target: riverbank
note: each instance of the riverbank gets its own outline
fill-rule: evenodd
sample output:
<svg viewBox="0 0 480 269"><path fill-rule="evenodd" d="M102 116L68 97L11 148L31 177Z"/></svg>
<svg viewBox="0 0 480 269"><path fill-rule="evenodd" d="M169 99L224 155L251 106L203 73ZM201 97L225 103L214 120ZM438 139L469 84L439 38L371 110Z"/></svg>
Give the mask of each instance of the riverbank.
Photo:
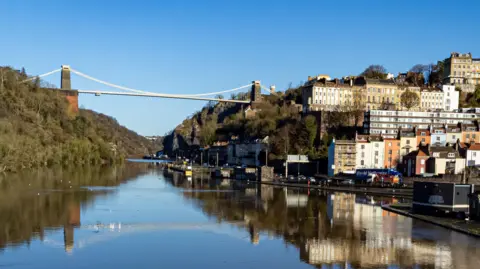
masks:
<svg viewBox="0 0 480 269"><path fill-rule="evenodd" d="M385 210L395 213L413 218L448 229L480 238L480 222L453 219L449 218L445 218L427 215L414 214L410 212L411 206L406 206L384 205L381 207Z"/></svg>
<svg viewBox="0 0 480 269"><path fill-rule="evenodd" d="M281 186L290 187L302 188L313 189L318 189L322 190L343 192L352 193L356 193L376 195L385 196L391 196L409 198L413 197L413 190L409 188L388 188L356 186L336 186L328 185L330 186L320 185L316 185L300 184L292 183L276 182L274 181L270 182L260 181L256 181L260 184Z"/></svg>

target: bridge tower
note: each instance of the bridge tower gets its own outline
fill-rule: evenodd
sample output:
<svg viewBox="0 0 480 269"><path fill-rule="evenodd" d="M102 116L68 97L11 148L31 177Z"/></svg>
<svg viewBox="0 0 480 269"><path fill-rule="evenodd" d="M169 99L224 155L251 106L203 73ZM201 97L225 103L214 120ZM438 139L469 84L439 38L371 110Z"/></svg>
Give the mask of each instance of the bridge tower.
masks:
<svg viewBox="0 0 480 269"><path fill-rule="evenodd" d="M71 90L71 80L70 67L67 65L62 65L61 68L61 89L64 90Z"/></svg>
<svg viewBox="0 0 480 269"><path fill-rule="evenodd" d="M261 102L262 97L261 94L261 86L260 81L252 81L252 86L250 100L252 108L253 108L254 104L257 103Z"/></svg>
<svg viewBox="0 0 480 269"><path fill-rule="evenodd" d="M71 85L71 75L70 66L66 65L62 65L61 68L61 81L60 86L66 96L66 98L69 104L68 111L69 114L73 116L77 114L79 109L78 106L78 92L74 90L72 90Z"/></svg>

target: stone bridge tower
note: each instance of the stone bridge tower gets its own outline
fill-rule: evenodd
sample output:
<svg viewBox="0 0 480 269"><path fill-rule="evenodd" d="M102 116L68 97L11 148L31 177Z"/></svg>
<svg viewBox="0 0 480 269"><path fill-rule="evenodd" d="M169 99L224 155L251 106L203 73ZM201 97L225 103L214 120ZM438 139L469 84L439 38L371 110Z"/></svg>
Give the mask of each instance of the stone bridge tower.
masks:
<svg viewBox="0 0 480 269"><path fill-rule="evenodd" d="M68 111L69 115L74 115L78 114L79 109L78 104L78 92L74 90L72 90L71 85L71 76L70 67L67 65L62 65L61 74L61 89L64 93L69 104Z"/></svg>
<svg viewBox="0 0 480 269"><path fill-rule="evenodd" d="M250 96L250 100L252 108L256 107L255 106L255 104L257 104L262 101L261 90L261 86L260 81L253 81L252 83L252 87Z"/></svg>

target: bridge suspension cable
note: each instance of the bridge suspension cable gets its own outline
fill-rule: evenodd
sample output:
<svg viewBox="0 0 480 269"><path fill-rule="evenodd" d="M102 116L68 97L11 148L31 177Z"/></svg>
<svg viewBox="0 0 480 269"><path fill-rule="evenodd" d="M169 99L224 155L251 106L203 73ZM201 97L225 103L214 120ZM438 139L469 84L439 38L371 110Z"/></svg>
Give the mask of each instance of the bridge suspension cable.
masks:
<svg viewBox="0 0 480 269"><path fill-rule="evenodd" d="M126 87L107 82L93 77L78 71L71 68L70 67L71 72L87 79L115 88L127 91L144 94L158 94L158 93L139 90ZM173 96L208 96L212 95L225 93L232 92L245 88L252 86L252 84L248 84L243 86L228 90L216 92L207 93L199 94L176 94Z"/></svg>
<svg viewBox="0 0 480 269"><path fill-rule="evenodd" d="M35 79L44 77L61 71L62 69L60 68L55 70L54 70L41 75L36 76L32 77L29 78L22 81L22 83L23 83L34 80Z"/></svg>
<svg viewBox="0 0 480 269"><path fill-rule="evenodd" d="M75 70L71 68L70 69L71 72L76 74L87 79L112 87L127 91L133 92L147 94L145 93L151 94L155 94L153 93L147 92L139 90L129 88L110 83L102 80L97 79Z"/></svg>

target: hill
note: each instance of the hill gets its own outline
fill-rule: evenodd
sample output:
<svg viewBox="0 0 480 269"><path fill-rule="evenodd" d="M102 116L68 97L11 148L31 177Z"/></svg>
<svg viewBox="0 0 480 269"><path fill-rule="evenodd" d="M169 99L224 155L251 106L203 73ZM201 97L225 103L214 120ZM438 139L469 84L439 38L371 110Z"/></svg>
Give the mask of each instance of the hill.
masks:
<svg viewBox="0 0 480 269"><path fill-rule="evenodd" d="M45 89L41 86L51 87L38 80L33 82L22 83L27 77L24 70L18 71L8 67L0 67L0 171L13 171L23 168L57 165L78 165L112 163L120 161L129 156L146 154L152 152L153 144L145 138L121 125L113 118L90 110L80 109L78 114L73 114L68 111L68 104L64 95L59 92Z"/></svg>
<svg viewBox="0 0 480 269"><path fill-rule="evenodd" d="M283 159L287 154L306 154L315 159L326 155L326 142L320 140L317 134L317 123L315 117L310 115L303 117L295 103L301 101L301 91L299 87L287 90L285 94L280 92L275 95L263 95L263 102L256 104L254 115L246 116L245 111L249 105L226 103L217 103L211 102L178 125L164 140L164 150L170 154L178 150L183 150L193 146L204 147L210 145L215 141L227 141L234 137L242 141L251 141L255 139L262 139L268 136L270 150L268 159ZM246 99L246 94L232 95L231 98Z"/></svg>

